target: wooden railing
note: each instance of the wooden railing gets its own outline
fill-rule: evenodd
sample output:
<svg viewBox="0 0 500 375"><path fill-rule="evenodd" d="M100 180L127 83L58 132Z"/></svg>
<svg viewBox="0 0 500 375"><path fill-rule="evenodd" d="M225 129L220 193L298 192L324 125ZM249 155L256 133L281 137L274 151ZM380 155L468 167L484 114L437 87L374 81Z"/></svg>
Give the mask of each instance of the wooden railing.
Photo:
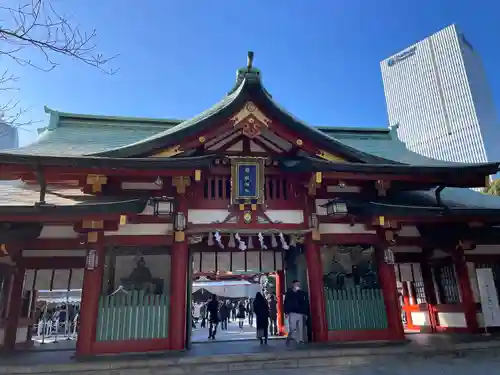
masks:
<svg viewBox="0 0 500 375"><path fill-rule="evenodd" d="M129 340L133 340L167 338L168 334L169 310L169 295L145 295L144 292L134 291L127 294L120 294L109 296L101 297L99 305L96 337L97 341Z"/></svg>
<svg viewBox="0 0 500 375"><path fill-rule="evenodd" d="M210 176L195 184L193 191L193 199L190 203L190 208L218 209L221 208L227 208L230 203L231 197L231 176ZM297 191L298 183L286 178L273 176L268 176L265 179L264 193L266 206L270 209L289 208L299 208L303 206L302 192Z"/></svg>

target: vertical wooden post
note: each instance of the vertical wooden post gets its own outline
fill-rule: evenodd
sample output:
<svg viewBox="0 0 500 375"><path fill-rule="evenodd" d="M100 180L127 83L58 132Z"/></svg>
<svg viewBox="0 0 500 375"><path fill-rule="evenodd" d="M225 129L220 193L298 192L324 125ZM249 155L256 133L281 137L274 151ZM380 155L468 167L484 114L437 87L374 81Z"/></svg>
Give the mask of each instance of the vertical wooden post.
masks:
<svg viewBox="0 0 500 375"><path fill-rule="evenodd" d="M24 267L15 266L13 269L11 283L7 319L4 335L4 348L7 350L14 350L16 344L17 330L21 312L22 304L22 292L25 273Z"/></svg>
<svg viewBox="0 0 500 375"><path fill-rule="evenodd" d="M424 284L424 290L426 298L428 309L429 320L431 332L433 332L437 330L439 324L436 311L437 297L433 279L433 275L431 266L429 262L429 258L433 251L433 248L423 248L422 250L423 258L420 264L421 271L422 275L422 279ZM421 331L422 333L422 328L426 328L421 326Z"/></svg>
<svg viewBox="0 0 500 375"><path fill-rule="evenodd" d="M323 271L319 244L314 242L310 233L306 236L305 247L305 256L307 264L307 271L310 303L311 317L311 321L313 341L318 342L324 342L328 340L328 328L326 318L326 310L324 294L323 277Z"/></svg>
<svg viewBox="0 0 500 375"><path fill-rule="evenodd" d="M283 270L279 270L276 273L275 281L276 279L276 287L277 309L277 322L279 335L282 336L284 335L285 331L284 313L283 298L285 291L285 279Z"/></svg>
<svg viewBox="0 0 500 375"><path fill-rule="evenodd" d="M186 333L187 295L187 290L189 259L189 252L187 238L176 235L174 241L172 248L171 259L170 301L170 311L169 332L170 346L171 350L180 350L184 349L186 342ZM187 221L187 202L184 194L177 195L176 208L178 212L183 212Z"/></svg>
<svg viewBox="0 0 500 375"><path fill-rule="evenodd" d="M83 282L81 304L79 318L78 336L77 340L76 351L77 356L87 356L93 354L93 345L96 339L96 334L99 300L101 295L103 275L105 260L105 251L102 232L92 232L88 234L87 245L89 250L95 250L97 258L95 267L89 268L86 263ZM96 236L97 241L93 240Z"/></svg>
<svg viewBox="0 0 500 375"><path fill-rule="evenodd" d="M411 292L407 281L401 281L402 289L403 301L403 305L402 309L407 306L411 306L412 304ZM411 312L402 311L405 315L406 321L406 325L408 329L416 329L416 326L413 325L412 317ZM416 302L415 300L415 304L417 304Z"/></svg>
<svg viewBox="0 0 500 375"><path fill-rule="evenodd" d="M388 324L388 330L389 328L392 340L402 340L405 338L404 329L402 322L395 274L394 269L394 265L386 263L384 257L384 252L387 246L383 241L381 245L375 248L375 254L377 261L377 265L380 284L382 291L385 305Z"/></svg>
<svg viewBox="0 0 500 375"><path fill-rule="evenodd" d="M456 274L464 311L468 332L475 333L479 332L479 326L477 318L477 311L472 288L470 284L470 280L467 266L462 249L452 249L451 252L455 266Z"/></svg>

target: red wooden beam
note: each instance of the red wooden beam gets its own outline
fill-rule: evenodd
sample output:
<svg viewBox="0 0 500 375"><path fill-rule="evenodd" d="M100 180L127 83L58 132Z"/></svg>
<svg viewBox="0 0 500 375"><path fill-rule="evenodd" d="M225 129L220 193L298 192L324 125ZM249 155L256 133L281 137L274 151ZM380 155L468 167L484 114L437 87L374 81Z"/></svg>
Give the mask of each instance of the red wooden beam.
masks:
<svg viewBox="0 0 500 375"><path fill-rule="evenodd" d="M85 267L85 257L83 256L79 257L75 256L71 257L65 256L60 257L31 257L21 258L18 263L20 263L24 268L29 269L76 269Z"/></svg>

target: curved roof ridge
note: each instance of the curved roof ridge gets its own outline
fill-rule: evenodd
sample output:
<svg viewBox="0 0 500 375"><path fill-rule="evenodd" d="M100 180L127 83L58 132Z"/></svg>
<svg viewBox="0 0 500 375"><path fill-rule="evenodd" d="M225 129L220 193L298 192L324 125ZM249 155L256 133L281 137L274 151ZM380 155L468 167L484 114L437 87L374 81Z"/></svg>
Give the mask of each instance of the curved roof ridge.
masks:
<svg viewBox="0 0 500 375"><path fill-rule="evenodd" d="M232 103L239 95L242 91L247 81L245 78L241 82L239 87L231 93L226 95L224 98L208 109L189 119L185 120L169 129L139 141L133 143L126 146L108 150L101 152L92 154L88 154L88 156L107 156L126 149L132 149L136 147L162 138L167 137L198 123L224 109ZM176 142L170 142L161 146L167 147ZM138 154L141 153L139 150Z"/></svg>
<svg viewBox="0 0 500 375"><path fill-rule="evenodd" d="M176 119L155 118L141 117L121 116L99 115L86 114L63 112L52 109L47 106L44 106L44 111L52 116L56 116L60 119L61 118L70 118L79 119L86 120L84 119L94 120L130 122L157 123L172 124L174 125L182 122L184 120Z"/></svg>

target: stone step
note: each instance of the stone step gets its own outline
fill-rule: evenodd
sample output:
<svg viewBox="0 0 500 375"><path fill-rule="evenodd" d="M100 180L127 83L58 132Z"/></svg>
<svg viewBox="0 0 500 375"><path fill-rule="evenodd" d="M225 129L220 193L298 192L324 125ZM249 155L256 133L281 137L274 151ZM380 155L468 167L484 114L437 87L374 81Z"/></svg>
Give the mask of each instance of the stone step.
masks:
<svg viewBox="0 0 500 375"><path fill-rule="evenodd" d="M426 357L440 355L459 355L463 352L500 350L500 340L461 343L439 346L406 344L376 347L359 347L303 349L245 354L198 356L155 357L148 359L140 358L102 358L81 362L76 361L71 363L50 365L46 364L34 366L16 365L0 366L0 374L41 374L88 375L178 375L211 374L238 371L247 371L317 367L343 366L354 365L376 360L383 361L402 356L415 356Z"/></svg>

